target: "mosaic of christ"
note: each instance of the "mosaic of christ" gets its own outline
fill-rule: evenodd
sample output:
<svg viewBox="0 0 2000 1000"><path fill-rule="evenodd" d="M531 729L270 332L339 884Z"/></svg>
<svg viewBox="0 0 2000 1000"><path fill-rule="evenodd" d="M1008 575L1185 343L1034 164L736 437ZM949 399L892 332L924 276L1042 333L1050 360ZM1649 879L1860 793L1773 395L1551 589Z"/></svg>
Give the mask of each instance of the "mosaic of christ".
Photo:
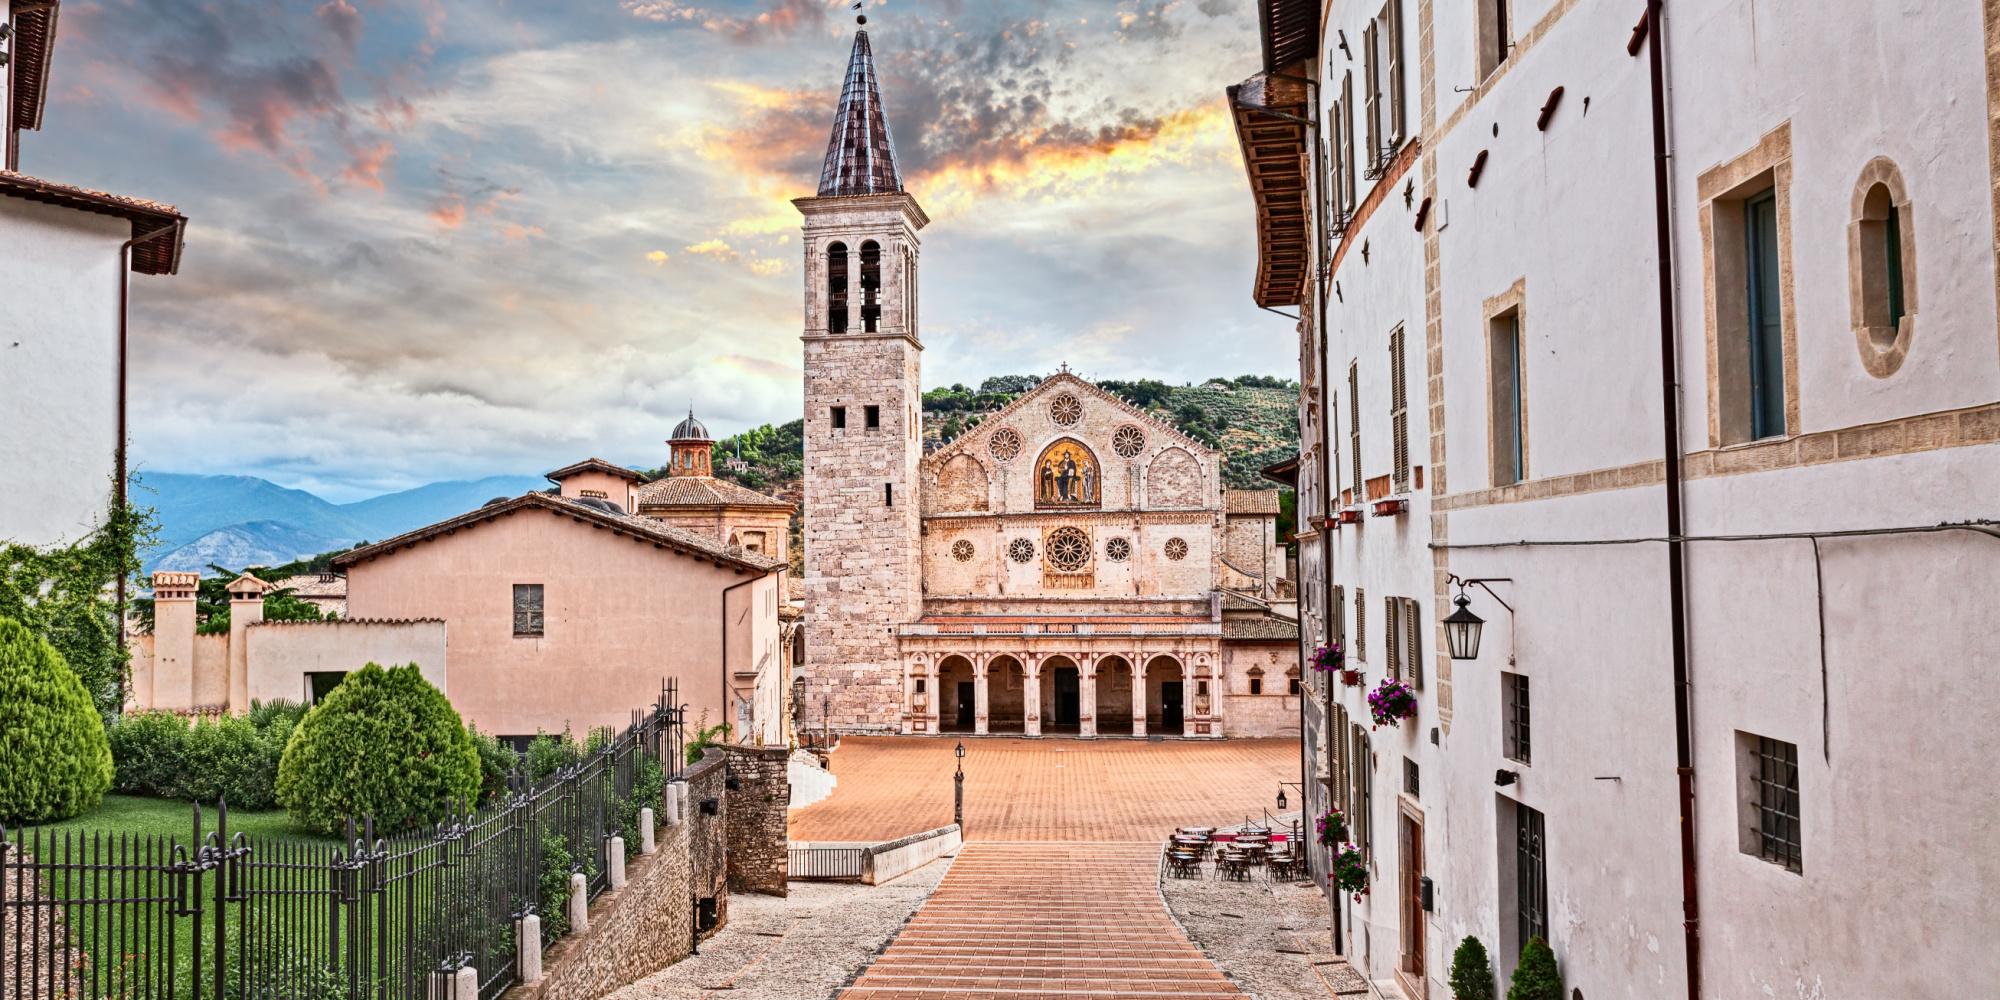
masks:
<svg viewBox="0 0 2000 1000"><path fill-rule="evenodd" d="M1088 450L1072 442L1057 442L1045 451L1037 465L1037 504L1042 506L1089 505L1098 503L1100 491L1099 473L1095 460Z"/></svg>

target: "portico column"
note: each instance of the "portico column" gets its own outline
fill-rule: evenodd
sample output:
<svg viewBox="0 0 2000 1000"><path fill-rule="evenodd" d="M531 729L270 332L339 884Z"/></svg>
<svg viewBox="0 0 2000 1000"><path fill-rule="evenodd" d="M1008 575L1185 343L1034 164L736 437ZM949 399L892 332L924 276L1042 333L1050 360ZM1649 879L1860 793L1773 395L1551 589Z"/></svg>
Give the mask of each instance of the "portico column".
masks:
<svg viewBox="0 0 2000 1000"><path fill-rule="evenodd" d="M927 686L930 692L927 711L927 732L934 734L941 732L941 706L944 692L940 689L940 667L943 657L939 656L930 661L927 667Z"/></svg>
<svg viewBox="0 0 2000 1000"><path fill-rule="evenodd" d="M1095 654L1084 654L1079 661L1081 669L1080 688L1080 738L1093 738L1097 735L1095 713L1097 702L1097 694L1096 689L1098 660Z"/></svg>
<svg viewBox="0 0 2000 1000"><path fill-rule="evenodd" d="M1024 689L1024 701L1025 735L1032 737L1041 736L1040 701L1040 689L1039 684L1042 659L1040 654L1030 653L1025 655L1024 661L1027 667Z"/></svg>
<svg viewBox="0 0 2000 1000"><path fill-rule="evenodd" d="M985 735L989 733L989 701L987 656L983 654L976 654L973 665L975 677L975 735Z"/></svg>
<svg viewBox="0 0 2000 1000"><path fill-rule="evenodd" d="M1132 658L1133 679L1132 700L1133 735L1139 737L1147 736L1147 694L1146 661L1142 652L1134 651Z"/></svg>

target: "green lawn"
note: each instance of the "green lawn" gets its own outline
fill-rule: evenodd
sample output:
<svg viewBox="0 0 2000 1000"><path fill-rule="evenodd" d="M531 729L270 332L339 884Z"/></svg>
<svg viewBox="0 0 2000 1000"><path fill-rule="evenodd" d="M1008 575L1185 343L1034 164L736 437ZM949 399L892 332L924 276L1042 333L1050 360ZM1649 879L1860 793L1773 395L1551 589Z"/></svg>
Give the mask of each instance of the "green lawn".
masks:
<svg viewBox="0 0 2000 1000"><path fill-rule="evenodd" d="M148 836L167 835L190 847L193 842L193 811L189 803L141 796L112 794L106 796L98 809L77 818L41 826L45 837L52 833L59 837L66 831L76 831L86 836L93 834ZM228 816L230 833L244 832L255 838L282 838L290 840L331 843L334 839L293 827L283 810L254 811L231 809ZM203 835L215 831L217 812L213 803L205 803L202 809Z"/></svg>

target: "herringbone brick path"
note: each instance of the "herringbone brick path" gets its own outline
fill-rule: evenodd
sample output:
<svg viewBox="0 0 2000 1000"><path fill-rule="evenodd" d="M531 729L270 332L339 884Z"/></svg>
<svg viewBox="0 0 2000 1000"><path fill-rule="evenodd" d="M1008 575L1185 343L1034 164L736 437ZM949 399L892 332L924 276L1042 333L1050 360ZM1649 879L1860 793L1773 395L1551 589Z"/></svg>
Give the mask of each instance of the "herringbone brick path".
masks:
<svg viewBox="0 0 2000 1000"><path fill-rule="evenodd" d="M1213 1000L1243 996L1181 933L1161 904L1156 889L1158 846L1152 843L1067 843L981 842L964 847L941 884L873 965L842 996L842 1000L1150 1000L1169 997Z"/></svg>

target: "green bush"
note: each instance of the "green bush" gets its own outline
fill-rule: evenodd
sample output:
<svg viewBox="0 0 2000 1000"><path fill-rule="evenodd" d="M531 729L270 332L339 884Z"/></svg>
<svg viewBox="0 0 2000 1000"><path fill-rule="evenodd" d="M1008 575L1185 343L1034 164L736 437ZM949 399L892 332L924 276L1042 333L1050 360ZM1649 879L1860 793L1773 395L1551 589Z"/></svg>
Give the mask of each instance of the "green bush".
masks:
<svg viewBox="0 0 2000 1000"><path fill-rule="evenodd" d="M277 798L297 826L337 834L344 820L373 816L378 831L390 832L433 823L476 802L482 783L481 759L475 742L445 696L423 678L415 664L387 669L372 662L352 673L301 720L284 751L277 774Z"/></svg>
<svg viewBox="0 0 2000 1000"><path fill-rule="evenodd" d="M1515 969L1506 1000L1563 1000L1563 984L1552 949L1540 935L1532 937L1523 949L1520 963Z"/></svg>
<svg viewBox="0 0 2000 1000"><path fill-rule="evenodd" d="M169 798L205 802L224 801L241 809L265 810L275 806L274 786L277 762L265 737L247 718L227 716L215 719L204 719L185 729L181 771L173 783L157 793Z"/></svg>
<svg viewBox="0 0 2000 1000"><path fill-rule="evenodd" d="M520 757L495 736L483 733L472 727L468 727L468 732L473 741L480 760L481 770L481 784L477 805L482 806L506 794L507 789L507 778L518 765Z"/></svg>
<svg viewBox="0 0 2000 1000"><path fill-rule="evenodd" d="M1455 1000L1494 1000L1496 987L1488 955L1483 945L1476 937L1467 936L1459 944L1454 954L1450 973L1449 984Z"/></svg>
<svg viewBox="0 0 2000 1000"><path fill-rule="evenodd" d="M108 728L107 734L116 772L114 788L123 793L168 796L185 768L184 760L188 723L184 718L166 712L147 711L127 714Z"/></svg>
<svg viewBox="0 0 2000 1000"><path fill-rule="evenodd" d="M531 781L538 785L559 770L580 760L582 749L567 730L560 734L538 733L528 746L525 757L526 768Z"/></svg>
<svg viewBox="0 0 2000 1000"><path fill-rule="evenodd" d="M647 808L658 810L665 783L664 769L659 761L649 756L641 756L636 763L633 784L629 795L618 802L620 835L624 840L625 855L629 858L637 855L643 844L639 824L641 810Z"/></svg>
<svg viewBox="0 0 2000 1000"><path fill-rule="evenodd" d="M66 819L95 808L111 785L114 769L103 722L82 680L71 670L54 647L12 619L0 618L0 735L0 821L30 823Z"/></svg>

